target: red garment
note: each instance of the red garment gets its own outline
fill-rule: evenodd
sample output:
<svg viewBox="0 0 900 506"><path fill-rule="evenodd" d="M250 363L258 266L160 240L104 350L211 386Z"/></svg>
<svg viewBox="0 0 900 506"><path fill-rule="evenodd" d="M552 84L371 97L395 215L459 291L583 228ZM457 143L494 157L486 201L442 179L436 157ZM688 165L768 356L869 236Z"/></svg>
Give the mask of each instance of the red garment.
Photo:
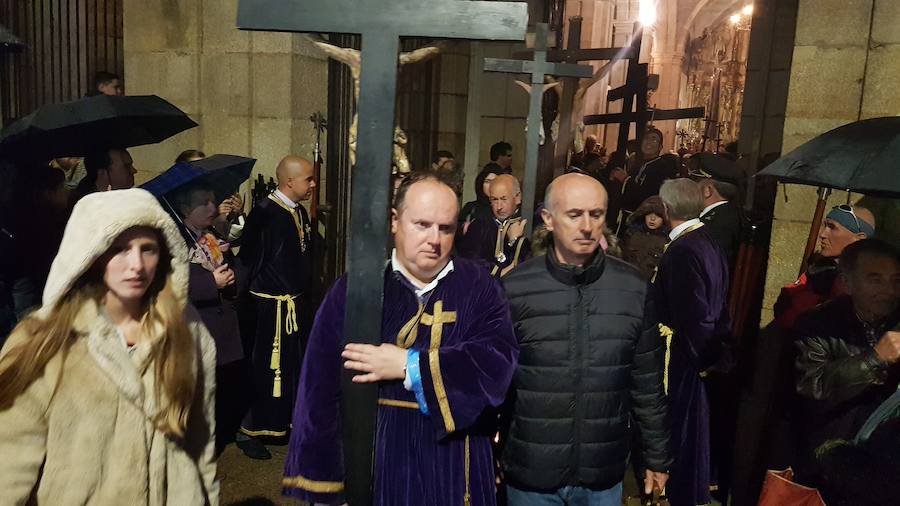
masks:
<svg viewBox="0 0 900 506"><path fill-rule="evenodd" d="M775 323L784 330L792 330L798 316L822 303L847 293L846 287L841 277L837 275L837 269L834 267L816 271L811 270L801 275L795 283L783 287L775 305Z"/></svg>

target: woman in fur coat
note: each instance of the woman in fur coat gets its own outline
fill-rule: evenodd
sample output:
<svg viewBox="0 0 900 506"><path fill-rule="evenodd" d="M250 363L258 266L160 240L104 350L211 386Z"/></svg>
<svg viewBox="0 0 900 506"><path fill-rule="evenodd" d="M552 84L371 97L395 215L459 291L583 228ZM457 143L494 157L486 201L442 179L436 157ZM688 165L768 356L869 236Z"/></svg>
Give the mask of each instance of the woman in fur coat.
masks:
<svg viewBox="0 0 900 506"><path fill-rule="evenodd" d="M0 505L42 504L65 505L101 504L192 505L218 505L218 484L215 478L214 440L215 345L196 313L186 306L188 271L186 245L173 221L146 190L134 189L90 194L75 206L44 290L42 308L16 326L0 356Z"/></svg>

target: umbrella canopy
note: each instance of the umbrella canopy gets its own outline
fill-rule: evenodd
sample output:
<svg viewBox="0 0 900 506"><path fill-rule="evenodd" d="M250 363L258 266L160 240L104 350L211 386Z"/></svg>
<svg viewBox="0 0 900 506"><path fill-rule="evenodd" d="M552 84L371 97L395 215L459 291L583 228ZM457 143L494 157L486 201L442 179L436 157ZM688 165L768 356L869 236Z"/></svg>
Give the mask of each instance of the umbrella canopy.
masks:
<svg viewBox="0 0 900 506"><path fill-rule="evenodd" d="M256 159L233 155L219 154L191 162L178 163L148 182L140 186L161 199L168 196L189 184L201 184L212 190L215 194L218 203L237 191L240 185L249 178Z"/></svg>
<svg viewBox="0 0 900 506"><path fill-rule="evenodd" d="M786 183L795 183L895 198L900 197L900 117L884 117L859 121L842 126L814 138L771 164L757 175L761 176L773 176Z"/></svg>
<svg viewBox="0 0 900 506"><path fill-rule="evenodd" d="M126 148L160 142L178 133L198 125L183 112L165 100L154 95L144 96L113 96L99 95L62 103L45 105L0 131L0 155L20 159L27 158L47 160L53 158L68 156L81 156L111 148Z"/></svg>

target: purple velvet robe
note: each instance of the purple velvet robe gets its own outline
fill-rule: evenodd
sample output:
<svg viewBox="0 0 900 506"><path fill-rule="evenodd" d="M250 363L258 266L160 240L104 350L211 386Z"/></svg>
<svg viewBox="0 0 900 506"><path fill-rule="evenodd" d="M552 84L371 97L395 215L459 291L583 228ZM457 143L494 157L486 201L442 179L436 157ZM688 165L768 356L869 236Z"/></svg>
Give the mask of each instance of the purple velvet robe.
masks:
<svg viewBox="0 0 900 506"><path fill-rule="evenodd" d="M419 365L428 415L421 413L414 394L406 390L400 380L380 383L376 435L374 493L374 505L463 505L467 493L473 506L496 504L491 440L497 425L496 409L502 404L517 363L518 349L508 305L499 282L478 264L459 258L453 260L454 268L420 304L410 283L388 267L385 274L382 342L419 349ZM305 357L296 404L289 451L285 467L284 494L301 500L330 503L341 500L343 473L340 408L340 378L347 277L342 277L332 287L316 316Z"/></svg>
<svg viewBox="0 0 900 506"><path fill-rule="evenodd" d="M676 458L667 486L667 495L672 506L693 506L711 503L709 486L713 483L710 453L710 407L701 373L713 366L719 359L730 331L730 324L727 311L728 265L721 249L704 228L700 227L679 237L669 244L662 258L654 284L654 296L660 322L674 332L668 352L667 391L669 401L672 443Z"/></svg>

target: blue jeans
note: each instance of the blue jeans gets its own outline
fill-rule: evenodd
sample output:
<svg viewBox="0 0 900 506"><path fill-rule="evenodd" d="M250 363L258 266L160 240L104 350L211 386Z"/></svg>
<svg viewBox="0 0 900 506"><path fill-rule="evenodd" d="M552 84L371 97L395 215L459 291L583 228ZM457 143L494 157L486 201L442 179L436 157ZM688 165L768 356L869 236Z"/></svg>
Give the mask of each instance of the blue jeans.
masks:
<svg viewBox="0 0 900 506"><path fill-rule="evenodd" d="M568 486L551 493L525 491L517 489L511 486L507 485L508 506L621 506L623 489L622 482L606 490L596 491L581 487Z"/></svg>

